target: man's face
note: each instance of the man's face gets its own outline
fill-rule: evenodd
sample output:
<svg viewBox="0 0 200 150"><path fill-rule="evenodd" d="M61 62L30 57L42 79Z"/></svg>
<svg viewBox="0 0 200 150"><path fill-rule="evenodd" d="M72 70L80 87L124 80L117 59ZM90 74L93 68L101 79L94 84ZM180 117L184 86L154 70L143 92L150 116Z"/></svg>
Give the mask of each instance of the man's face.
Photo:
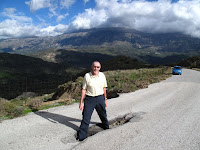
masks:
<svg viewBox="0 0 200 150"><path fill-rule="evenodd" d="M98 75L99 71L101 67L100 63L96 62L95 61L91 67L93 76L94 75Z"/></svg>

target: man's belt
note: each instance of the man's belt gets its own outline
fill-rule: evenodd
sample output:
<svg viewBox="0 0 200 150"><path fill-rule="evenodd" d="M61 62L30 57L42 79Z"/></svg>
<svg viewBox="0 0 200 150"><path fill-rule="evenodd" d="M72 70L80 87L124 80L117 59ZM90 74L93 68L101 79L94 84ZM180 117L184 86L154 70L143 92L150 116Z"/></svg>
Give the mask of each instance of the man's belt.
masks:
<svg viewBox="0 0 200 150"><path fill-rule="evenodd" d="M94 96L85 95L88 97L92 97L94 98L97 97L105 95L104 94L100 95Z"/></svg>

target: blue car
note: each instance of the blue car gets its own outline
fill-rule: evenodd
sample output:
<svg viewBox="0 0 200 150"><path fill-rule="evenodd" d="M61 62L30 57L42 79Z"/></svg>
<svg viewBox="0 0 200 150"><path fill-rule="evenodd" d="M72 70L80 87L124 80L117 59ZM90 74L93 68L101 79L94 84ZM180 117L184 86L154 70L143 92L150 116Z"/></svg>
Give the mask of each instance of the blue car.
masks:
<svg viewBox="0 0 200 150"><path fill-rule="evenodd" d="M181 66L174 66L172 70L172 74L175 75L175 74L180 75L182 74L182 70Z"/></svg>

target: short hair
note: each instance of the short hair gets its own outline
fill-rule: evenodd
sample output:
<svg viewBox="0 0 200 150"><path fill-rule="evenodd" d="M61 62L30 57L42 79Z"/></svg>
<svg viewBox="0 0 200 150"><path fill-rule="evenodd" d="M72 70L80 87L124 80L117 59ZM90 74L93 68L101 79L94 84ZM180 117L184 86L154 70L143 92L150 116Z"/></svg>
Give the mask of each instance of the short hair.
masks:
<svg viewBox="0 0 200 150"><path fill-rule="evenodd" d="M91 66L94 66L94 63L99 63L101 67L101 65L99 61L94 61Z"/></svg>

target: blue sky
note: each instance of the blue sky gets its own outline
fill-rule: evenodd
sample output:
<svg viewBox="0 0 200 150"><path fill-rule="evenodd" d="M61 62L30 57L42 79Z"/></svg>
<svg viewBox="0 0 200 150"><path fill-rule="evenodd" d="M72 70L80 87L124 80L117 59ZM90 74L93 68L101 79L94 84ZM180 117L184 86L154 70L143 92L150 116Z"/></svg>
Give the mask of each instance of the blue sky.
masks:
<svg viewBox="0 0 200 150"><path fill-rule="evenodd" d="M178 32L200 38L200 0L0 0L0 39L9 38L33 36L54 36L79 29L85 29L107 27L121 27L130 28L145 32L156 33Z"/></svg>

